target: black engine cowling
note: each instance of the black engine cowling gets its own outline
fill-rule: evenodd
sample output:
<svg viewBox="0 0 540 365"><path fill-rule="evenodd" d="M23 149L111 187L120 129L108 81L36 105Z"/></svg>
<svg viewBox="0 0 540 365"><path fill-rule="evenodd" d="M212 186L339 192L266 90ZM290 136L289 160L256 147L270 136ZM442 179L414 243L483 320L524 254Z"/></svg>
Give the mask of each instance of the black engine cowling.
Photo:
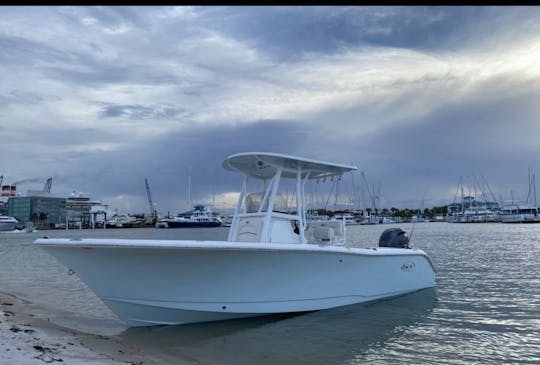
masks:
<svg viewBox="0 0 540 365"><path fill-rule="evenodd" d="M379 247L407 248L409 248L409 239L405 231L400 228L391 228L385 230L381 235L379 239Z"/></svg>

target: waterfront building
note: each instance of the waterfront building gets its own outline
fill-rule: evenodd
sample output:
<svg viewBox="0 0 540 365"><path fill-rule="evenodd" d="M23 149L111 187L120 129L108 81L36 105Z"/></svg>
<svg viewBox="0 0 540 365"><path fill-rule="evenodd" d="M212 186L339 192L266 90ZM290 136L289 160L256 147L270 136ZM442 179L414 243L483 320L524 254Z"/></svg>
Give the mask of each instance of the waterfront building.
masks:
<svg viewBox="0 0 540 365"><path fill-rule="evenodd" d="M49 196L28 196L24 197L9 197L8 202L8 215L16 218L22 222L31 222L38 227L53 227L64 222L65 218L66 198L60 198Z"/></svg>
<svg viewBox="0 0 540 365"><path fill-rule="evenodd" d="M7 215L8 213L8 206L7 202L8 198L6 198L0 197L0 215Z"/></svg>

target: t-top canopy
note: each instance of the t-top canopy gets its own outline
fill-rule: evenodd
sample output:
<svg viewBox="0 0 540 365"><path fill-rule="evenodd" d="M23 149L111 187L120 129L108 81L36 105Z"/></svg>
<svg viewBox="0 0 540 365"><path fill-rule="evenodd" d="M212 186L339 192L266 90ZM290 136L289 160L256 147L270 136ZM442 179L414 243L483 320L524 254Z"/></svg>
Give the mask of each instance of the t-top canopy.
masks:
<svg viewBox="0 0 540 365"><path fill-rule="evenodd" d="M282 154L261 152L248 152L231 155L223 162L223 167L228 170L233 171L239 171L249 176L264 179L271 178L275 175L278 168L283 168L281 177L288 178L296 178L299 168L304 178L309 171L309 179L315 179L336 176L340 176L346 172L357 170L357 166L346 165L320 161L297 157Z"/></svg>

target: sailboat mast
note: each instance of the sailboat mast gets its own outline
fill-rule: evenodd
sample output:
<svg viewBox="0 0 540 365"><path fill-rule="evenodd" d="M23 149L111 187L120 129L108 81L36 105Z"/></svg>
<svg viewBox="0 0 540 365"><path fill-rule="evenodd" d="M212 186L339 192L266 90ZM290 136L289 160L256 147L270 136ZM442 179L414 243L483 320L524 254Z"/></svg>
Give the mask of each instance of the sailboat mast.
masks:
<svg viewBox="0 0 540 365"><path fill-rule="evenodd" d="M532 175L533 187L534 206L535 208L539 207L537 206L536 191L535 176L534 172Z"/></svg>
<svg viewBox="0 0 540 365"><path fill-rule="evenodd" d="M528 171L528 192L526 202L528 204L532 204L531 193L531 187L532 183L531 178L531 170L529 166Z"/></svg>
<svg viewBox="0 0 540 365"><path fill-rule="evenodd" d="M463 214L464 212L464 198L463 185L462 178L460 175L460 179L461 195L461 202L462 202L461 206L462 210L461 210Z"/></svg>
<svg viewBox="0 0 540 365"><path fill-rule="evenodd" d="M189 209L193 206L191 194L192 175L192 168L190 165L189 169L188 180L187 200L187 202L189 205L188 209Z"/></svg>
<svg viewBox="0 0 540 365"><path fill-rule="evenodd" d="M334 208L334 212L338 210L338 196L339 180L336 180L335 183L335 193ZM332 178L333 180L333 177Z"/></svg>

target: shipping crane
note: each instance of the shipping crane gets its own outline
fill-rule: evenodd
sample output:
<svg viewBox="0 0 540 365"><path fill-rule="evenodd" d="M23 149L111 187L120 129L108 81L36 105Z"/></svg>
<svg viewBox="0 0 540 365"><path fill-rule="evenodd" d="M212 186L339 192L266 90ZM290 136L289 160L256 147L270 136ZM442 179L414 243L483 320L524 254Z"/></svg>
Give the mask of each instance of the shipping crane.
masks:
<svg viewBox="0 0 540 365"><path fill-rule="evenodd" d="M52 177L49 177L46 181L46 183L45 183L43 191L49 193L50 193L52 184Z"/></svg>
<svg viewBox="0 0 540 365"><path fill-rule="evenodd" d="M145 181L147 196L150 209L150 213L151 221L152 224L155 224L157 220L157 213L155 209L154 210L154 205L151 196L151 194L147 178L145 178Z"/></svg>

